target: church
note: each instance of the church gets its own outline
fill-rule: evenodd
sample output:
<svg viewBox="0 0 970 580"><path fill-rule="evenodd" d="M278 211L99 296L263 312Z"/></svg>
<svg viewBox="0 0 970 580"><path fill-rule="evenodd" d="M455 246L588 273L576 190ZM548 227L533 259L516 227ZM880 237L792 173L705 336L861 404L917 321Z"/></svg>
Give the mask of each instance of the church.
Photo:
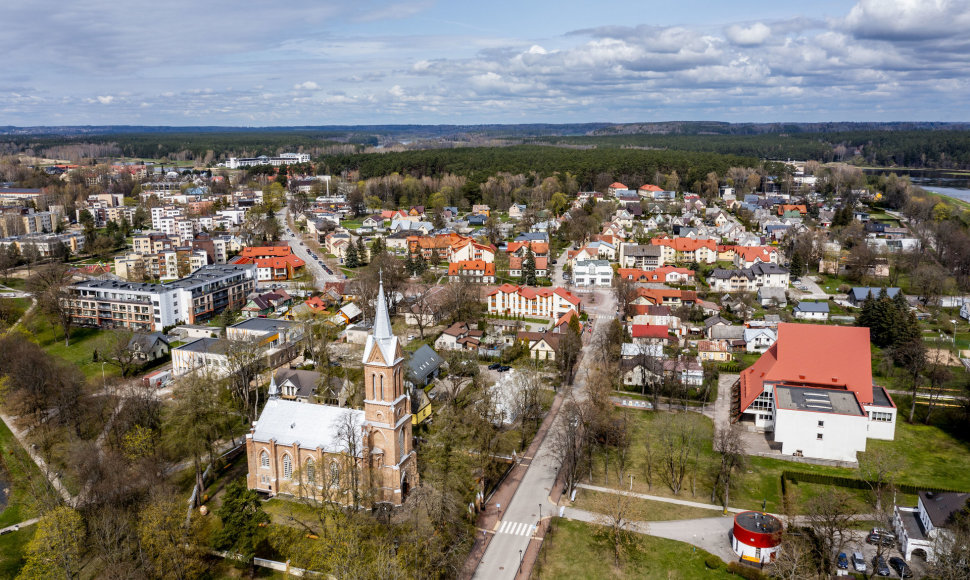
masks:
<svg viewBox="0 0 970 580"><path fill-rule="evenodd" d="M366 342L363 359L365 393L363 410L308 403L282 399L275 381L271 382L268 402L246 438L248 465L247 487L271 496L282 495L317 498L349 505L354 503L402 505L408 493L418 482L416 455L412 444L410 396L405 388L404 356L400 341L393 334L382 282L378 293L374 326Z"/></svg>

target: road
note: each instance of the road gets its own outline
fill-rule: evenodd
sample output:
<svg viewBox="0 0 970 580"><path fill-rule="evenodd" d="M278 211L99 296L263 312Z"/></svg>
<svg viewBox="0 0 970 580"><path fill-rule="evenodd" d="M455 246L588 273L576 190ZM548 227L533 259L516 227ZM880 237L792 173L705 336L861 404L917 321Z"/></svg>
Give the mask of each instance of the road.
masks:
<svg viewBox="0 0 970 580"><path fill-rule="evenodd" d="M301 243L302 241L301 236L290 229L287 220L287 215L288 209L283 208L276 214L283 228L283 234L282 239L289 243L295 254L305 262L307 270L314 279L314 286L319 290L324 290L326 282L335 282L342 279L337 275L329 273L324 269L321 263L317 261L318 255L311 251L308 247Z"/></svg>
<svg viewBox="0 0 970 580"><path fill-rule="evenodd" d="M515 578L520 565L520 560L532 542L539 542L533 535L540 516L544 519L553 515L558 508L550 499L558 468L553 451L554 437L546 437L542 442L535 456L522 458L531 462L510 504L501 508L502 516L493 529L494 536L490 542L473 577L483 579ZM609 288L593 291L596 297L595 301L584 308L594 323L594 333L605 332L605 328L615 315L615 300ZM587 371L592 363L592 357L587 353L581 359L570 397L585 398ZM555 433L562 418L557 415L549 432ZM487 509L497 509L497 506L489 505Z"/></svg>

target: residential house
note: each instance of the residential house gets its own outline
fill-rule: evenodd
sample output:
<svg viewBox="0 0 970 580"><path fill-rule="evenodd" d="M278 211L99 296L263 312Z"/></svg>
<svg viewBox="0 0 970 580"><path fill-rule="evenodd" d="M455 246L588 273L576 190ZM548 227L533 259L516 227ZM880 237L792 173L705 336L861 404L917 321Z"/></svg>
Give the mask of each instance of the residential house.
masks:
<svg viewBox="0 0 970 580"><path fill-rule="evenodd" d="M708 279L711 290L717 292L754 292L763 287L787 288L790 282L790 275L788 270L776 264L758 262L751 268L730 270L718 268L714 269Z"/></svg>
<svg viewBox="0 0 970 580"><path fill-rule="evenodd" d="M665 344L670 338L668 326L659 325L633 324L630 329L632 338L635 344Z"/></svg>
<svg viewBox="0 0 970 580"><path fill-rule="evenodd" d="M280 281L289 280L299 275L303 270L305 262L293 253L291 247L287 246L247 247L243 248L239 256L232 260L232 264L257 264L257 281Z"/></svg>
<svg viewBox="0 0 970 580"><path fill-rule="evenodd" d="M727 341L722 340L710 341L705 340L697 342L698 356L699 360L703 363L708 361L723 362L732 361L731 349Z"/></svg>
<svg viewBox="0 0 970 580"><path fill-rule="evenodd" d="M291 296L284 289L279 289L261 295L255 296L248 301L241 311L242 316L249 318L260 317L265 317L271 314L278 309L282 309L291 305L293 301Z"/></svg>
<svg viewBox="0 0 970 580"><path fill-rule="evenodd" d="M951 529L958 514L966 510L970 494L958 492L920 491L917 495L917 506L913 508L898 506L894 507L893 528L902 554L908 562L918 555L924 562L933 563L938 559L938 548L948 549L951 543L956 540Z"/></svg>
<svg viewBox="0 0 970 580"><path fill-rule="evenodd" d="M477 349L484 334L482 330L472 329L467 322L456 322L443 331L435 342L435 347L439 350L460 350Z"/></svg>
<svg viewBox="0 0 970 580"><path fill-rule="evenodd" d="M743 334L743 340L745 344L745 351L748 352L762 353L766 351L773 345L777 338L776 332L772 328L766 327L760 327L756 328L745 328Z"/></svg>
<svg viewBox="0 0 970 580"><path fill-rule="evenodd" d="M136 361L143 364L163 358L169 354L170 350L170 345L167 336L159 332L154 332L150 333L136 333L132 334L128 347Z"/></svg>
<svg viewBox="0 0 970 580"><path fill-rule="evenodd" d="M444 361L429 345L423 345L411 355L407 365L407 373L406 382L411 388L415 387L422 388L427 385L439 375L440 369Z"/></svg>
<svg viewBox="0 0 970 580"><path fill-rule="evenodd" d="M777 263L778 259L778 254L777 250L769 246L757 246L753 247L739 246L735 246L734 251L734 264L736 268L749 268L757 263Z"/></svg>
<svg viewBox="0 0 970 580"><path fill-rule="evenodd" d="M663 247L654 245L643 245L628 243L621 243L619 250L619 263L621 268L628 268L648 270L652 270L664 265Z"/></svg>
<svg viewBox="0 0 970 580"><path fill-rule="evenodd" d="M800 320L827 321L829 317L829 305L827 301L801 301L794 307L793 312L794 317Z"/></svg>
<svg viewBox="0 0 970 580"><path fill-rule="evenodd" d="M757 298L760 305L764 307L771 307L771 306L783 308L787 306L787 294L785 288L767 287L758 288Z"/></svg>
<svg viewBox="0 0 970 580"><path fill-rule="evenodd" d="M459 262L475 260L490 263L494 263L496 247L489 245L481 244L469 238L466 238L451 245L448 258L450 262Z"/></svg>
<svg viewBox="0 0 970 580"><path fill-rule="evenodd" d="M867 298L878 299L884 290L888 298L894 298L900 292L900 288L892 287L881 288L879 287L853 287L848 294L848 301L854 306L861 307Z"/></svg>
<svg viewBox="0 0 970 580"><path fill-rule="evenodd" d="M678 380L682 385L693 387L699 387L703 385L704 376L703 367L697 359L688 359L683 358L675 360L668 359L664 361L663 366L664 376Z"/></svg>
<svg viewBox="0 0 970 580"><path fill-rule="evenodd" d="M509 218L517 220L522 218L527 208L526 204L513 204L509 207L508 214Z"/></svg>
<svg viewBox="0 0 970 580"><path fill-rule="evenodd" d="M609 262L605 260L586 260L575 262L572 273L574 282L577 287L610 287L612 284L613 270Z"/></svg>
<svg viewBox="0 0 970 580"><path fill-rule="evenodd" d="M653 283L687 285L691 285L695 283L695 273L693 270L671 266L664 266L651 270L645 270L634 268L620 268L616 271L619 277L639 283Z"/></svg>
<svg viewBox="0 0 970 580"><path fill-rule="evenodd" d="M519 331L516 335L516 340L525 343L529 350L530 358L538 360L544 360L555 361L562 334L546 330L539 332L531 332Z"/></svg>
<svg viewBox="0 0 970 580"><path fill-rule="evenodd" d="M682 237L678 238L652 238L651 244L662 248L662 252L664 263L671 263L678 262L687 263L691 262L712 264L717 261L718 256L716 240L710 239L694 239Z"/></svg>
<svg viewBox="0 0 970 580"><path fill-rule="evenodd" d="M491 284L495 283L495 271L496 265L482 260L466 260L468 261L453 262L449 263L448 275L450 280L455 281L460 279L464 279L474 283Z"/></svg>

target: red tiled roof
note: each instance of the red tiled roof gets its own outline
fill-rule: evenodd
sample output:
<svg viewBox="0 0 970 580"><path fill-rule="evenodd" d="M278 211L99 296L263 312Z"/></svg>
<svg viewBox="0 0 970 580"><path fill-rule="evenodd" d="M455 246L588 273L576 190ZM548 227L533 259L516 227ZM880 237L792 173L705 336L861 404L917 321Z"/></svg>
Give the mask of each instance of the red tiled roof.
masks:
<svg viewBox="0 0 970 580"><path fill-rule="evenodd" d="M461 271L483 271L485 276L495 276L495 264L486 262L483 260L467 260L465 261L454 262L449 264L449 275L456 275Z"/></svg>
<svg viewBox="0 0 970 580"><path fill-rule="evenodd" d="M736 255L741 257L746 262L754 262L757 258L766 263L771 261L771 254L775 252L775 249L765 246L735 246L734 248Z"/></svg>
<svg viewBox="0 0 970 580"><path fill-rule="evenodd" d="M644 191L655 191L653 192L661 191L665 191L661 187L651 184L646 184L640 186L639 190Z"/></svg>
<svg viewBox="0 0 970 580"><path fill-rule="evenodd" d="M581 301L578 297L562 288L551 288L547 287L537 288L526 286L518 286L506 283L491 291L485 296L490 296L500 292L508 294L518 293L523 297L527 299L534 299L538 296L546 297L555 294L561 297L572 304L579 305Z"/></svg>
<svg viewBox="0 0 970 580"><path fill-rule="evenodd" d="M664 339L668 338L668 327L665 325L632 325L631 332L633 338L647 338Z"/></svg>
<svg viewBox="0 0 970 580"><path fill-rule="evenodd" d="M509 266L510 270L520 270L525 258L514 256L510 256L509 261ZM537 270L548 270L548 258L544 257L537 257L535 259L535 265Z"/></svg>
<svg viewBox="0 0 970 580"><path fill-rule="evenodd" d="M609 187L609 188L616 189L627 189L626 185L619 182L613 182Z"/></svg>
<svg viewBox="0 0 970 580"><path fill-rule="evenodd" d="M514 253L525 247L530 246L534 254L539 255L543 255L548 253L549 247L547 242L531 241L524 241L520 242L509 242L507 249L508 254Z"/></svg>
<svg viewBox="0 0 970 580"><path fill-rule="evenodd" d="M554 327L558 327L562 325L567 324L571 321L571 319L579 316L574 309L571 309L558 319L554 325Z"/></svg>
<svg viewBox="0 0 970 580"><path fill-rule="evenodd" d="M835 389L845 389L853 392L861 405L871 404L873 400L873 388L869 328L806 324L780 323L778 329L778 339L752 366L741 373L740 382L740 407L743 412L763 391L763 383L767 381L782 382L802 386Z"/></svg>
<svg viewBox="0 0 970 580"><path fill-rule="evenodd" d="M288 256L292 254L292 249L287 245L282 246L248 247L243 248L239 255L248 258L263 258Z"/></svg>

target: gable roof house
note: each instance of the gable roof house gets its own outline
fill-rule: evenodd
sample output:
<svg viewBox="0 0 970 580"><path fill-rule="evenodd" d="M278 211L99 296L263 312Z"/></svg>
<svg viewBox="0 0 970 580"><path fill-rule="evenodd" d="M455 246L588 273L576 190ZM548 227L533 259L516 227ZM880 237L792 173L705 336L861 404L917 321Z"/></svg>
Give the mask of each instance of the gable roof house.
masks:
<svg viewBox="0 0 970 580"><path fill-rule="evenodd" d="M859 451L865 451L867 438L893 440L897 411L888 391L872 383L871 352L868 328L782 323L778 326L778 339L752 366L742 372L732 389L732 420L753 423L758 430L773 431L774 442L781 443L781 454L832 460L853 463Z"/></svg>
<svg viewBox="0 0 970 580"><path fill-rule="evenodd" d="M898 506L894 508L893 528L905 559L909 561L918 551L926 562L932 563L937 560L937 550L941 547L947 549L949 543L955 541L951 528L957 515L966 508L970 494L955 492L921 491L917 495L918 499L917 506L913 508Z"/></svg>
<svg viewBox="0 0 970 580"><path fill-rule="evenodd" d="M429 345L424 345L411 355L408 364L406 381L412 386L424 387L437 377L444 360Z"/></svg>

